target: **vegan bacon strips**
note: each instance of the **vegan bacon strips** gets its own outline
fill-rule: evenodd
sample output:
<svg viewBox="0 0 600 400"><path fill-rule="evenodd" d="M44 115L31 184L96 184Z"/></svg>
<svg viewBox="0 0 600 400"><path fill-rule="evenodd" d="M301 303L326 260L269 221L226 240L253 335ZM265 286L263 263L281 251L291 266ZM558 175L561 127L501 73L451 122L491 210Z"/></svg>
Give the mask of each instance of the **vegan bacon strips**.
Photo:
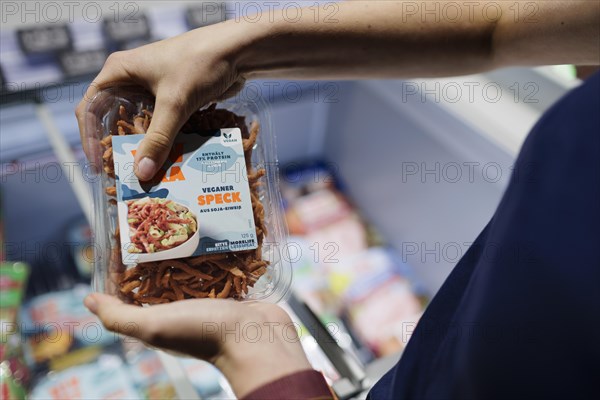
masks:
<svg viewBox="0 0 600 400"><path fill-rule="evenodd" d="M120 233L118 227L114 233L113 248L109 269L111 282L116 286L119 296L124 300L138 305L163 303L191 298L225 298L244 299L248 291L267 270L269 262L263 259L262 246L267 231L263 205L260 199L260 190L266 170L252 167L252 154L259 132L259 125L255 120L248 129L245 118L225 109L218 108L214 105L194 113L182 129L183 133L207 132L225 128L240 128L258 245L257 249L212 254L154 262L140 263L127 269L122 263L119 242ZM169 205L170 200L144 199L128 202L128 221L133 232L132 239L134 246L133 252L150 253L169 249L184 242L196 231L198 221L182 206ZM115 207L117 191L114 185L115 173L112 143L113 135L145 134L152 118L152 111L147 108L137 109L127 109L128 104L119 104L118 117L110 126L110 134L100 140L103 151L103 171L113 184L105 189L106 198L111 207Z"/></svg>

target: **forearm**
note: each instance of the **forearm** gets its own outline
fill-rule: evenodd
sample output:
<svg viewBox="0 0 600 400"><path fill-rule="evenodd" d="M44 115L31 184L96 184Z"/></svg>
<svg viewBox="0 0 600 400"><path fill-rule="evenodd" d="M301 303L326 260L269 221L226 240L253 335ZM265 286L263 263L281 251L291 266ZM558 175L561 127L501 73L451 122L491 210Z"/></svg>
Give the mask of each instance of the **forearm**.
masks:
<svg viewBox="0 0 600 400"><path fill-rule="evenodd" d="M338 4L338 10L329 20L325 20L326 10L322 9L317 18L314 9L304 9L299 20L293 22L278 13L272 22L262 17L258 23L237 22L235 28L244 36L243 49L236 61L240 73L247 78L281 77L288 78L327 78L331 79L401 77L425 77L467 74L509 65L533 65L571 63L580 64L598 64L599 8L596 1L494 2L494 7L484 8L486 3L470 2L453 2L453 8L445 9L445 2L347 1ZM427 15L426 10L437 10ZM461 8L457 15L455 5ZM525 4L534 5L527 9Z"/></svg>

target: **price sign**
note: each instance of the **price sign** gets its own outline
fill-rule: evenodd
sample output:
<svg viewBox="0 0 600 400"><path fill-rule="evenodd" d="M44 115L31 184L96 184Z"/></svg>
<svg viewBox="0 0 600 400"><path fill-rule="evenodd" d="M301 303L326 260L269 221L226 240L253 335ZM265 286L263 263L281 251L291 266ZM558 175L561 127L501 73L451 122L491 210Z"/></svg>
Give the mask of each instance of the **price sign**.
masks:
<svg viewBox="0 0 600 400"><path fill-rule="evenodd" d="M111 43L122 43L127 41L145 39L149 39L151 31L148 19L145 14L138 13L134 16L129 16L125 18L117 20L112 18L105 19L103 23L103 32L107 40Z"/></svg>
<svg viewBox="0 0 600 400"><path fill-rule="evenodd" d="M25 28L17 30L17 38L22 51L27 55L32 55L49 54L72 49L72 37L67 25L49 25L47 26L38 26L29 28Z"/></svg>
<svg viewBox="0 0 600 400"><path fill-rule="evenodd" d="M226 20L226 14L225 3L207 2L203 2L200 6L188 7L185 12L185 17L187 25L189 29L194 29L222 22Z"/></svg>
<svg viewBox="0 0 600 400"><path fill-rule="evenodd" d="M94 74L100 71L108 55L107 51L103 49L96 49L98 50L74 51L68 51L59 55L59 63L65 75L71 77Z"/></svg>

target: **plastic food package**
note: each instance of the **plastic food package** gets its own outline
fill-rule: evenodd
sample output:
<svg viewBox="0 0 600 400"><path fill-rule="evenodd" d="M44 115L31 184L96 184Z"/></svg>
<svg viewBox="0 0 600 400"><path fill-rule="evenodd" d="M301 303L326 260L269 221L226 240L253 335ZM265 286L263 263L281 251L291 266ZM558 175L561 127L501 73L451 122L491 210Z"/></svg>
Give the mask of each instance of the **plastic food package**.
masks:
<svg viewBox="0 0 600 400"><path fill-rule="evenodd" d="M94 181L95 222L94 237L94 290L119 296L124 301L140 305L156 304L191 298L230 298L241 300L277 302L285 297L291 283L291 265L280 256L287 234L279 187L274 138L270 128L270 118L262 105L252 101L229 100L208 106L194 113L183 127L164 166L150 182L139 182L134 172L133 163L135 152L152 119L154 99L150 94L133 87L114 87L100 92L91 100L86 113L86 128L93 136L89 143Z"/></svg>

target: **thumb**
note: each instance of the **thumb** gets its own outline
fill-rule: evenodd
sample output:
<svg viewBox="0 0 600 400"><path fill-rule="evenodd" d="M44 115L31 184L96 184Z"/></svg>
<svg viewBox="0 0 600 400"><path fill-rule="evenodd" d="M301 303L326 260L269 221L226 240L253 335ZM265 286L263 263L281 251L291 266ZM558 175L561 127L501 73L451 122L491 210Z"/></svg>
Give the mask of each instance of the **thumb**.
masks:
<svg viewBox="0 0 600 400"><path fill-rule="evenodd" d="M166 160L176 136L183 125L191 115L190 107L185 96L166 94L158 92L156 97L156 101L152 119L145 137L141 142L135 156L135 169L137 177L142 181L148 181L152 179Z"/></svg>

